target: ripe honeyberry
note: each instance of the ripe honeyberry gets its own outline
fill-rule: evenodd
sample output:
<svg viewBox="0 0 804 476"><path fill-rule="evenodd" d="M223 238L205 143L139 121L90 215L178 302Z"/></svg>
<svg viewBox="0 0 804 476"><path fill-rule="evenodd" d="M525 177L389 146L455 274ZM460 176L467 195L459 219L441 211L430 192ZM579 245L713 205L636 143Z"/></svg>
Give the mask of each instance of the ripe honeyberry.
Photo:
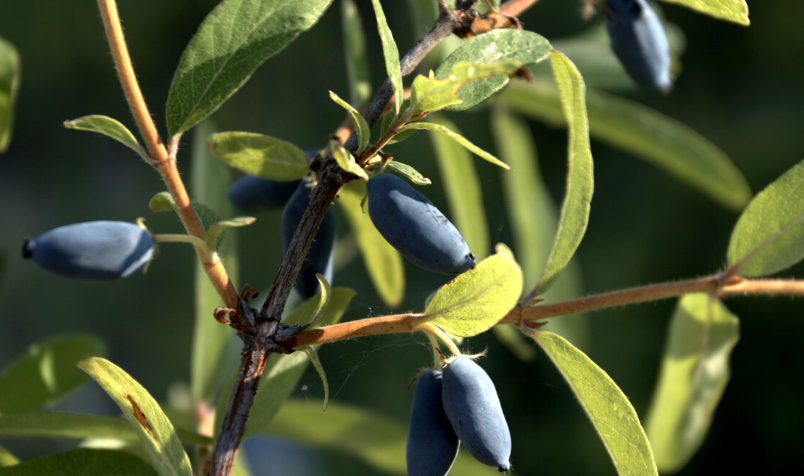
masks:
<svg viewBox="0 0 804 476"><path fill-rule="evenodd" d="M425 372L419 377L412 404L406 450L407 470L407 476L445 476L449 471L457 456L460 442L451 425L444 411L442 400L442 373L433 369Z"/></svg>
<svg viewBox="0 0 804 476"><path fill-rule="evenodd" d="M671 60L668 42L660 21L655 13L645 0L607 0L605 21L612 49L629 75L637 82L665 92L673 86L669 70Z"/></svg>
<svg viewBox="0 0 804 476"><path fill-rule="evenodd" d="M443 381L442 398L444 410L455 432L469 452L480 462L498 468L501 472L510 470L510 459L512 444L510 434L494 384L484 370L469 358L460 356L445 367L443 371Z"/></svg>
<svg viewBox="0 0 804 476"><path fill-rule="evenodd" d="M99 280L107 280L123 278L128 276L148 262L152 255L154 245L150 235L136 224L114 221L93 221L58 227L24 243L23 248L23 257L31 259L41 267L66 277Z"/></svg>
<svg viewBox="0 0 804 476"><path fill-rule="evenodd" d="M453 224L423 195L411 187L401 178L388 174L382 174L368 181L367 190L369 215L374 225L384 238L405 257L417 265L427 270L444 274L459 274L475 266L475 258L462 236Z"/></svg>
<svg viewBox="0 0 804 476"><path fill-rule="evenodd" d="M331 282L332 253L335 241L335 225L331 210L326 213L315 236L307 256L302 266L295 284L296 290L306 299L316 294L319 286L315 273L321 273L326 277L327 281ZM291 196L285 207L281 218L280 227L283 251L287 251L292 239L309 201L309 190L307 182L302 181Z"/></svg>
<svg viewBox="0 0 804 476"><path fill-rule="evenodd" d="M227 194L228 200L237 208L246 211L257 211L278 209L284 206L298 186L301 181L282 182L246 175L234 182L230 187Z"/></svg>

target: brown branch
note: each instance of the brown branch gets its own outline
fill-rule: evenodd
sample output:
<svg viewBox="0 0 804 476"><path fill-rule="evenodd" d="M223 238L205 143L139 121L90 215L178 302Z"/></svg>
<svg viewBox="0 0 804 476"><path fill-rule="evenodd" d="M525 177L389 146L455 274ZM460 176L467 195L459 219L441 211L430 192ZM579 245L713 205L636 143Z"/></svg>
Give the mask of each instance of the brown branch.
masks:
<svg viewBox="0 0 804 476"><path fill-rule="evenodd" d="M175 203L177 212L188 234L204 239L205 234L203 227L191 205L186 189L176 166L175 157L170 157L160 138L143 97L135 75L125 41L115 0L98 0L98 5L120 83L129 106L138 128L147 148L153 164L160 174ZM228 307L237 309L237 294L225 269L216 253L209 256L203 248L195 246L196 253L211 282Z"/></svg>

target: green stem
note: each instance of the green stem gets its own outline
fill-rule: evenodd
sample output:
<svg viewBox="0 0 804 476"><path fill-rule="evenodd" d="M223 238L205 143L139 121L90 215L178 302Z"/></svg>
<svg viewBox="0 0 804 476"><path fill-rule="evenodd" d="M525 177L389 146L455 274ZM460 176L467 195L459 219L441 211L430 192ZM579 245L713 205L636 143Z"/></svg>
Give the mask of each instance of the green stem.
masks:
<svg viewBox="0 0 804 476"><path fill-rule="evenodd" d="M420 330L428 334L428 338L431 335L437 337L450 351L453 356L460 356L462 354L458 347L440 328L431 323L425 323L417 326L415 330Z"/></svg>

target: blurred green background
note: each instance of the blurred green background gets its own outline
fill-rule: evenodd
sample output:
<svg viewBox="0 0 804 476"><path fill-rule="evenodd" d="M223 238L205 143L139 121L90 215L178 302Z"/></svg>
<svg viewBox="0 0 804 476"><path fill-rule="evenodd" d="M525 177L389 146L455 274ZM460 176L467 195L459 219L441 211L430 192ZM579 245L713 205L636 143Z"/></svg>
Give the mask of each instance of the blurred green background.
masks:
<svg viewBox="0 0 804 476"><path fill-rule="evenodd" d="M173 214L153 214L147 208L149 197L164 189L158 177L126 148L101 136L64 129L61 122L89 114L107 114L134 128L112 66L95 2L4 1L0 7L0 35L17 45L24 69L10 151L0 157L0 250L7 262L0 287L0 367L44 337L65 332L90 332L103 337L110 346L110 359L127 371L162 401L173 383L188 381L193 315L193 252L188 246L164 244L146 276L102 283L67 280L43 271L19 257L22 240L63 224L102 219L132 221L141 215L154 232L179 232L180 224ZM688 43L675 89L668 97L637 89L627 95L691 126L723 149L745 175L755 193L802 159L804 106L804 38L804 3L781 0L750 1L751 28L716 21L675 5L661 4L667 19L683 28ZM588 232L577 254L588 293L708 274L723 268L730 231L738 216L647 163L593 141L596 186ZM733 298L725 303L742 321L742 337L733 355L733 374L704 447L680 474L709 474L739 462L740 468L770 474L804 470L800 450L804 441L804 384L795 369L804 358L802 302L787 299ZM260 68L249 83L213 116L220 129L255 131L288 140L304 148L322 147L343 119L343 111L328 98L328 89L348 98L337 0L317 25ZM490 351L481 363L496 383L514 437L513 462L516 474L616 474L604 448L560 375L542 354L532 364L518 361L488 333L464 344L471 352ZM359 405L405 424L412 395L405 387L418 368L429 363L430 353L422 336L372 337L324 347L321 352L335 402ZM586 351L621 387L643 420L650 403L673 300L590 314L591 342ZM164 127L164 103L176 63L198 24L217 2L211 0L121 1L119 7L140 84L158 125ZM281 258L277 213L259 213L257 224L235 232L241 244L240 285L248 283L265 290L274 277ZM597 25L580 19L581 2L543 0L520 18L525 27L555 41ZM545 180L559 203L565 182L566 133L530 122ZM333 283L358 290L345 319L391 313L375 295L359 257L336 275ZM429 139L422 133L391 150L435 182L422 192L443 209L447 209ZM478 160L491 239L512 245L496 168ZM426 297L448 279L419 270L406 261L407 291L401 310L421 311ZM448 115L473 142L494 152L487 109L480 107L466 113ZM406 2L385 2L386 13L400 49L405 52L415 41ZM113 403L93 384L58 407L74 411L116 413ZM369 1L358 1L366 26L374 89L384 76L381 53ZM372 473L358 462L328 452L315 471L319 474ZM0 440L24 458L66 447L66 442ZM322 386L314 372L305 373L297 396L319 400ZM189 135L179 156L181 171L189 178ZM804 277L801 264L782 275ZM341 214L338 233L348 232ZM302 474L291 465L284 474Z"/></svg>

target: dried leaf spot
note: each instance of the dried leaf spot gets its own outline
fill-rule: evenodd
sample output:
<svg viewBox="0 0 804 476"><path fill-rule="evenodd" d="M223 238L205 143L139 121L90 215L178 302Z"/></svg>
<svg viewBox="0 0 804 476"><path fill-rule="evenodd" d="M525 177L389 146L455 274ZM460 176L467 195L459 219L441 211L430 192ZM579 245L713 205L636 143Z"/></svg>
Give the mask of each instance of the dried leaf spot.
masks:
<svg viewBox="0 0 804 476"><path fill-rule="evenodd" d="M131 406L134 416L140 424L151 436L155 438L153 430L145 415L142 411L139 406L130 395L126 394L125 397L128 401Z"/></svg>

